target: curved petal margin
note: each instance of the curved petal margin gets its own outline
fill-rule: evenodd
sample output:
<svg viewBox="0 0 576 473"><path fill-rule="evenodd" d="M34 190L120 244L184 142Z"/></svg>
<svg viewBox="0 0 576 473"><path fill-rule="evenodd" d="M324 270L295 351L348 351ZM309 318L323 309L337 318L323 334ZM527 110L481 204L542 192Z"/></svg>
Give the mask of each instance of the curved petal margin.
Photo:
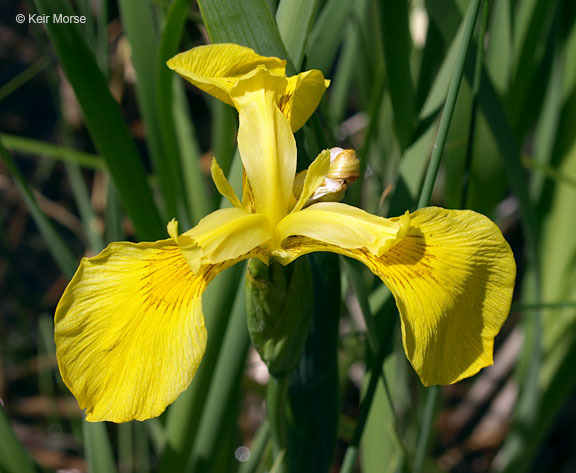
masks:
<svg viewBox="0 0 576 473"><path fill-rule="evenodd" d="M396 300L401 319L403 342L407 357L424 385L451 384L475 374L481 369L493 363L493 345L494 339L508 315L512 298L516 269L512 251L497 226L486 217L472 211L460 211L429 207L410 214L410 227L404 238L379 257L366 250L349 250L328 245L321 249L319 242L305 238L291 238L284 245L287 255L282 262L286 263L303 254L313 251L331 251L360 260L389 287Z"/></svg>
<svg viewBox="0 0 576 473"><path fill-rule="evenodd" d="M178 54L166 62L167 66L179 74L197 87L227 104L233 105L230 95L230 90L237 85L238 81L261 65L272 74L284 77L286 61L278 58L261 56L250 48L230 43L224 43L199 46Z"/></svg>
<svg viewBox="0 0 576 473"><path fill-rule="evenodd" d="M55 314L55 337L59 367L63 380L86 412L88 421L104 421L123 422L131 420L143 420L160 415L190 383L203 356L206 344L206 334L201 304L201 296L207 284L217 274L217 267L209 266L194 276L173 240L165 240L153 243L112 243L96 257L83 260L61 299Z"/></svg>

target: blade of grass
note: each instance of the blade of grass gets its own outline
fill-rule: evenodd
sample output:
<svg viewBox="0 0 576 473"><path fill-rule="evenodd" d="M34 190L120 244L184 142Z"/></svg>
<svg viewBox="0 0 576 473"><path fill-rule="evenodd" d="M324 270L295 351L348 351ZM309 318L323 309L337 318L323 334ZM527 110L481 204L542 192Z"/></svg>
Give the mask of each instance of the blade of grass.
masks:
<svg viewBox="0 0 576 473"><path fill-rule="evenodd" d="M156 104L156 64L155 60L159 37L152 2L148 1L128 0L120 0L118 4L120 11L123 27L130 44L131 58L137 77L135 86L139 109L146 129L146 140L152 161L160 182L163 194L167 200L173 201L173 187L167 179L161 145L158 110Z"/></svg>
<svg viewBox="0 0 576 473"><path fill-rule="evenodd" d="M350 98L349 93L352 87L358 58L358 52L361 43L360 30L362 26L360 14L366 7L366 0L359 0L351 11L350 19L345 26L345 30L342 50L333 75L333 81L328 91L328 96L330 111L331 128L334 128L342 123L346 110L346 106Z"/></svg>
<svg viewBox="0 0 576 473"><path fill-rule="evenodd" d="M115 473L117 471L112 450L106 429L106 424L103 422L94 423L83 421L83 431L85 454L90 473Z"/></svg>
<svg viewBox="0 0 576 473"><path fill-rule="evenodd" d="M567 178L565 182L570 182L570 177L560 173L556 173L549 165L552 159L554 148L556 142L563 102L562 97L562 87L566 58L561 50L560 42L556 40L556 47L554 51L555 57L541 115L537 125L534 140L534 160L522 159L525 165L533 169L537 169L542 172L534 174L531 184L532 195L537 202L541 195L544 184L545 177L557 179ZM576 184L572 180L572 185Z"/></svg>
<svg viewBox="0 0 576 473"><path fill-rule="evenodd" d="M287 421L288 442L284 459L289 466L289 471L303 473L328 473L334 460L337 439L340 397L338 371L340 310L341 306L340 298L336 296L340 291L340 269L337 256L326 253L316 253L308 256L312 273L314 292L314 305L311 327L299 363L292 373L288 393L289 414Z"/></svg>
<svg viewBox="0 0 576 473"><path fill-rule="evenodd" d="M216 448L222 432L222 427L226 419L224 406L228 406L244 368L245 361L250 341L246 324L244 292L244 288L241 284L237 292L230 320L223 343L226 349L222 351L213 374L213 378L198 429L198 433L191 458L186 471L190 472L203 471L210 471L210 465L214 460L212 455Z"/></svg>
<svg viewBox="0 0 576 473"><path fill-rule="evenodd" d="M107 77L109 73L109 67L108 26L108 2L104 1L100 1L97 5L96 36L94 45L97 61L104 75Z"/></svg>
<svg viewBox="0 0 576 473"><path fill-rule="evenodd" d="M100 230L98 227L98 220L92 207L89 194L81 172L79 166L74 163L66 163L65 165L70 183L82 222L83 221L84 237L91 252L95 254L99 253L104 247L104 241Z"/></svg>
<svg viewBox="0 0 576 473"><path fill-rule="evenodd" d="M211 40L215 43L230 42L250 47L256 50L259 54L287 59L287 72L290 76L295 73L295 69L287 53L279 31L269 9L264 0L245 0L241 2L234 0L199 0L198 3Z"/></svg>
<svg viewBox="0 0 576 473"><path fill-rule="evenodd" d="M106 164L104 160L98 156L72 149L37 140L6 134L0 134L0 137L8 150L28 154L48 157L54 159L77 164L80 166L96 170L106 170Z"/></svg>
<svg viewBox="0 0 576 473"><path fill-rule="evenodd" d="M287 52L296 70L300 71L308 38L311 30L317 7L318 0L281 0L276 13L276 23Z"/></svg>
<svg viewBox="0 0 576 473"><path fill-rule="evenodd" d="M320 69L326 74L329 74L342 40L342 33L349 18L351 10L355 2L351 1L329 0L319 14L317 19L311 32L306 51L307 61L306 67Z"/></svg>
<svg viewBox="0 0 576 473"><path fill-rule="evenodd" d="M267 420L264 420L253 439L250 448L250 455L248 459L239 466L238 473L256 473L258 472L270 445L270 428Z"/></svg>
<svg viewBox="0 0 576 473"><path fill-rule="evenodd" d="M463 77L466 60L470 47L476 21L482 0L472 0L469 7L464 23L463 34L447 94L440 122L436 139L431 156L428 169L418 203L418 209L429 204L433 188L437 175L452 116L456 103L461 82Z"/></svg>
<svg viewBox="0 0 576 473"><path fill-rule="evenodd" d="M387 84L394 114L394 120L396 135L402 151L410 144L415 120L415 94L409 60L411 56L411 40L409 30L408 2L388 0L373 3L379 7L379 15L381 24L382 46L383 44Z"/></svg>
<svg viewBox="0 0 576 473"><path fill-rule="evenodd" d="M236 135L237 121L235 114L235 110L231 107L217 100L212 100L212 134L211 141L214 154L226 177L230 171L236 151L236 144L235 137Z"/></svg>
<svg viewBox="0 0 576 473"><path fill-rule="evenodd" d="M41 57L23 71L0 87L0 102L9 95L29 81L46 68L51 63L48 57Z"/></svg>
<svg viewBox="0 0 576 473"><path fill-rule="evenodd" d="M466 157L464 173L462 181L460 201L461 203L460 207L464 209L467 199L474 146L474 142L476 138L476 125L478 110L478 94L480 86L481 76L483 61L485 36L488 22L489 4L486 2L483 9L481 26L478 30L474 75L472 90L472 101L468 134L468 138L466 150Z"/></svg>
<svg viewBox="0 0 576 473"><path fill-rule="evenodd" d="M125 240L125 234L123 228L123 218L118 195L114 184L111 180L107 179L106 192L107 192L105 214L105 237L106 241L120 241Z"/></svg>
<svg viewBox="0 0 576 473"><path fill-rule="evenodd" d="M12 177L24 200L30 213L36 224L61 272L70 280L75 271L77 264L77 260L68 247L57 233L53 226L39 206L33 193L27 184L9 153L4 147L0 139L0 155Z"/></svg>
<svg viewBox="0 0 576 473"><path fill-rule="evenodd" d="M135 225L136 232L141 239L154 240L165 236L165 231L151 193L140 157L123 119L121 111L111 95L106 82L90 50L74 24L47 23L46 27L52 44L60 61L62 67L73 88L84 113L85 120L97 148L106 161L121 197L125 208ZM34 0L39 13L51 16L55 14L73 15L70 4L62 0Z"/></svg>
<svg viewBox="0 0 576 473"><path fill-rule="evenodd" d="M538 43L543 41L545 37L544 33L551 25L551 16L558 2L545 0L536 0L521 3L518 7L516 19L516 35L514 39L515 53L513 58L517 58L515 65L511 82L514 86L509 89L509 99L512 117L512 123L517 124L521 119L521 114L525 112L525 106L526 98L535 76L536 69L541 66L538 56L544 54L543 48L538 47Z"/></svg>
<svg viewBox="0 0 576 473"><path fill-rule="evenodd" d="M183 33L189 7L189 0L176 0L171 3L163 23L156 61L156 105L158 116L158 122L162 140L162 148L161 165L159 169L163 186L171 187L168 191L167 211L170 217L176 217L183 222L190 219L189 209L186 209L187 202L184 195L180 169L182 155L177 134L173 105L175 99L173 86L176 79L175 75L166 65L166 61L177 53Z"/></svg>
<svg viewBox="0 0 576 473"><path fill-rule="evenodd" d="M393 473L398 472L406 456L404 449L398 442L397 423L397 418L394 404L392 400L392 394L385 388L383 384L379 384L376 390L370 414L361 443L361 453L363 473ZM396 388L399 381L397 377L397 357L393 353L386 357L383 367L383 379L394 379L393 386L396 395Z"/></svg>
<svg viewBox="0 0 576 473"><path fill-rule="evenodd" d="M423 471L424 462L426 458L426 454L429 450L434 418L439 396L439 390L438 385L430 388L426 388L424 411L421 420L418 431L418 437L415 452L414 464L413 469L414 473L419 473Z"/></svg>
<svg viewBox="0 0 576 473"><path fill-rule="evenodd" d="M35 473L36 469L30 456L16 436L11 424L4 410L4 406L0 404L0 471L3 473Z"/></svg>
<svg viewBox="0 0 576 473"><path fill-rule="evenodd" d="M185 99L184 82L174 74L174 98L173 107L174 121L178 141L181 152L181 169L190 212L191 223L196 223L203 217L215 209L217 202L209 198L206 188L206 180L200 168L201 152L199 145L196 138L196 132L189 117L190 112Z"/></svg>

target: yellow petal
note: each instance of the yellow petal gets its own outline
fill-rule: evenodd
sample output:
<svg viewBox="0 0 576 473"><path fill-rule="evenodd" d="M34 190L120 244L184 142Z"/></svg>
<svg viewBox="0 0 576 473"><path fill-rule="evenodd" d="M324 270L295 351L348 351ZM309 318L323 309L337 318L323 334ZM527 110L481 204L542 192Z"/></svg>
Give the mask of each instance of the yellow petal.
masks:
<svg viewBox="0 0 576 473"><path fill-rule="evenodd" d="M289 120L293 131L300 129L317 108L324 93L330 84L330 80L325 80L321 71L317 70L310 70L288 78L288 84L285 92L281 98L279 104L280 109Z"/></svg>
<svg viewBox="0 0 576 473"><path fill-rule="evenodd" d="M83 260L58 305L55 317L55 337L58 361L62 378L87 414L87 420L125 422L133 419L142 420L160 415L190 383L202 358L207 340L200 298L206 285L218 272L217 268L205 268L195 276L190 270L176 245L169 239L154 243L113 243L95 257Z"/></svg>
<svg viewBox="0 0 576 473"><path fill-rule="evenodd" d="M200 46L179 54L170 59L167 63L168 67L179 74L197 87L229 105L233 105L229 95L230 90L237 84L238 80L258 67L263 66L272 74L284 76L286 61L273 57L267 57L256 54L252 49L234 44L227 43Z"/></svg>
<svg viewBox="0 0 576 473"><path fill-rule="evenodd" d="M263 69L257 69L252 75L240 81L230 93L239 112L238 145L242 160L253 194L256 212L266 215L274 225L288 212L289 203L294 199L292 190L296 167L296 144L288 121L276 106L276 98L285 88L287 79L272 75Z"/></svg>
<svg viewBox="0 0 576 473"><path fill-rule="evenodd" d="M379 256L401 241L409 227L409 216L405 215L396 221L375 216L355 207L340 203L330 202L324 202L315 204L301 211L290 214L281 221L275 229L276 241L282 241L292 236L303 236L344 249L354 249L365 248L374 255Z"/></svg>
<svg viewBox="0 0 576 473"><path fill-rule="evenodd" d="M255 211L255 205L253 192L244 167L243 166L242 181L243 192L242 199L242 204L246 209L252 213L256 212Z"/></svg>
<svg viewBox="0 0 576 473"><path fill-rule="evenodd" d="M305 172L304 182L297 202L291 212L292 213L300 211L317 188L323 183L325 178L329 171L331 158L330 150L324 150L316 158Z"/></svg>
<svg viewBox="0 0 576 473"><path fill-rule="evenodd" d="M264 245L272 238L272 232L269 220L262 214L252 214L243 209L235 208L228 208L215 211L202 219L197 226L177 237L177 229L169 228L169 233L177 243L184 257L194 273L200 271L204 265L208 265L229 262L234 262L249 256L250 252L257 247Z"/></svg>
<svg viewBox="0 0 576 473"><path fill-rule="evenodd" d="M226 178L221 168L218 164L215 158L211 161L211 172L212 178L220 194L227 198L231 204L235 207L239 208L243 208L242 204L236 195L232 187Z"/></svg>
<svg viewBox="0 0 576 473"><path fill-rule="evenodd" d="M456 211L430 207L411 214L410 227L404 239L378 258L369 252L358 250L348 250L301 238L292 238L284 243L285 256L284 263L311 251L332 251L358 259L383 280L393 293L401 316L403 343L407 357L425 385L450 384L473 375L483 368L493 363L493 341L509 313L514 285L516 268L512 252L497 226L486 217L471 211Z"/></svg>

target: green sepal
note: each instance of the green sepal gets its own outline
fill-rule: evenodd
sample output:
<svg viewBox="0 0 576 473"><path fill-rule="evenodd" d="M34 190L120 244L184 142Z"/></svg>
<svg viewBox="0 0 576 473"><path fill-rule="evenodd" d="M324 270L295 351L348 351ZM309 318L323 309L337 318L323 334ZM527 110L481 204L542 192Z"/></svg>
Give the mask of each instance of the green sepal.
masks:
<svg viewBox="0 0 576 473"><path fill-rule="evenodd" d="M308 261L304 257L285 267L275 262L268 265L256 259L249 260L246 281L246 301L248 330L253 344L268 368L271 375L278 376L288 373L297 365L310 328L313 306L313 281Z"/></svg>

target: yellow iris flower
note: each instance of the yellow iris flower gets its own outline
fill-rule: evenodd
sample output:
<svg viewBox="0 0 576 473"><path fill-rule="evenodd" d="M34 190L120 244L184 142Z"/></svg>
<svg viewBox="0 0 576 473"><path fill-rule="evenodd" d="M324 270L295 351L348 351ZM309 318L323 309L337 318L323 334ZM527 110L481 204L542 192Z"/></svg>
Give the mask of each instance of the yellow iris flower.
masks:
<svg viewBox="0 0 576 473"><path fill-rule="evenodd" d="M171 59L167 65L206 92L235 107L239 113L238 145L245 172L242 201L237 196L214 160L211 173L219 192L229 200L233 207L214 211L190 230L180 235L175 220L168 224L169 239L135 244L127 242L112 243L94 258L83 259L61 299L55 314L55 337L61 377L87 413L87 420L121 422L158 416L189 385L204 354L206 338L201 301L206 286L220 272L239 261L253 256L267 262L274 260L285 265L312 251L329 251L360 260L391 289L399 309L405 354L425 385L449 384L474 374L492 363L493 340L508 315L515 277L515 263L509 247L498 228L489 219L474 212L429 207L388 220L340 202L318 202L310 197L324 184L330 168L330 153L325 151L312 163L294 195L297 153L293 132L302 126L316 108L328 84L320 71L308 71L292 77L285 76L285 62L280 59L260 56L249 48L228 44L196 47Z"/></svg>

